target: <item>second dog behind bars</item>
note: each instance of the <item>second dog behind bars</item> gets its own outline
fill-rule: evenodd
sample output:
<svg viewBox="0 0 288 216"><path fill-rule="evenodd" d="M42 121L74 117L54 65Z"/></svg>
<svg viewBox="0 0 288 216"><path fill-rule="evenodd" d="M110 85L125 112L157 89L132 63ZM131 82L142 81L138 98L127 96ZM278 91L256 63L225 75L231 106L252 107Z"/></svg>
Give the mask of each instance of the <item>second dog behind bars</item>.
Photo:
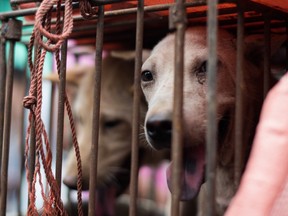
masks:
<svg viewBox="0 0 288 216"><path fill-rule="evenodd" d="M183 130L183 146L178 146L183 149L183 159L181 181L181 200L190 200L199 193L198 206L198 215L207 216L207 183L205 183L205 167L207 159L205 157L205 150L207 119L206 109L207 85L207 73L208 51L206 40L206 27L188 28L185 34L184 57ZM216 79L217 85L216 98L218 135L217 139L216 176L215 184L216 188L216 215L223 215L236 189L234 181L235 109L236 95L236 41L234 37L225 31L220 29L218 33L217 64L217 72ZM171 149L173 97L174 81L174 55L175 33L167 36L154 47L150 56L144 63L142 67L142 88L148 103L148 110L145 121L145 130L146 138L153 148L160 150L167 148ZM254 48L247 46L244 59L244 82L241 86L243 97L243 103L242 107L243 113L243 135L242 139L243 147L242 161L246 161L255 130L262 101L263 90L262 83L262 72L259 68L259 55L257 56ZM171 186L171 173L172 169L168 166L167 173L167 181Z"/></svg>
<svg viewBox="0 0 288 216"><path fill-rule="evenodd" d="M129 201L126 200L127 196L122 196L120 200L118 198L121 194L126 193L130 179L131 138L133 103L133 93L134 61L135 53L132 51L117 51L109 54L103 60L102 70L101 89L98 153L97 174L97 190L99 199L97 203L96 210L97 215L128 215ZM81 157L83 180L83 189L87 191L89 186L90 166L91 140L93 131L92 124L93 98L94 77L95 67L82 65L68 70L67 75L68 88L72 101L72 106L77 128L77 135ZM142 199L138 206L137 214L146 216L151 215L156 216L163 215L163 209L160 208L166 198L159 193L154 192L154 197L149 195L149 191L146 186L145 194L141 193L141 188L139 191L143 197L153 199L149 203L149 199ZM139 149L139 165L150 165L153 170L160 166L163 159L169 158L169 154L153 152L142 142L140 142ZM71 149L66 160L65 165L64 183L72 189L76 189L77 184L77 170L75 154L73 149ZM144 122L145 113L147 106L142 94L141 96L140 110L141 108L140 122ZM149 187L154 187L147 183L149 177L145 175L145 179L140 179L140 186L143 182ZM143 59L150 53L147 51L143 51ZM52 80L59 79L52 75L48 79Z"/></svg>

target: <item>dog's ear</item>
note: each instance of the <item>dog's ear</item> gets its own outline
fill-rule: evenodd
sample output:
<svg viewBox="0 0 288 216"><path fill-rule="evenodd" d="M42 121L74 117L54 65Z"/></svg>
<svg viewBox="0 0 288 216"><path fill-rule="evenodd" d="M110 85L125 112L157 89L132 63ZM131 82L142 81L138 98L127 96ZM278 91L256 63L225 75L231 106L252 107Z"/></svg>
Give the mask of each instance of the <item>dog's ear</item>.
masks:
<svg viewBox="0 0 288 216"><path fill-rule="evenodd" d="M86 67L78 65L77 65L72 68L67 70L66 75L66 81L67 85L71 85L78 86L80 83L82 79L89 69ZM59 81L59 76L56 72L52 72L45 76L44 75L44 79L47 80L58 83Z"/></svg>
<svg viewBox="0 0 288 216"><path fill-rule="evenodd" d="M110 54L113 57L122 59L127 60L133 60L135 59L135 55L136 55L135 51L111 51ZM144 49L143 48L142 55L142 62L144 62L149 56L151 52L150 50Z"/></svg>
<svg viewBox="0 0 288 216"><path fill-rule="evenodd" d="M84 76L91 71L91 68L86 67L78 65L77 65L72 68L68 69L66 72L66 89L68 97L73 100L75 96L79 86ZM52 72L42 77L46 80L48 80L54 83L59 83L59 76L56 72Z"/></svg>
<svg viewBox="0 0 288 216"><path fill-rule="evenodd" d="M246 37L245 37L244 41L245 45L244 50L246 59L253 63L257 66L259 67L263 67L264 62L265 44L265 40L264 35L256 34L258 35L250 35ZM284 66L285 64L285 60L280 62L279 63L279 59L284 59L279 55L281 55L281 51L285 45L286 37L286 35L279 35L271 34L270 53L271 68L272 72L274 68L279 67L279 65ZM276 59L278 58L277 64L275 61L275 56L277 56Z"/></svg>

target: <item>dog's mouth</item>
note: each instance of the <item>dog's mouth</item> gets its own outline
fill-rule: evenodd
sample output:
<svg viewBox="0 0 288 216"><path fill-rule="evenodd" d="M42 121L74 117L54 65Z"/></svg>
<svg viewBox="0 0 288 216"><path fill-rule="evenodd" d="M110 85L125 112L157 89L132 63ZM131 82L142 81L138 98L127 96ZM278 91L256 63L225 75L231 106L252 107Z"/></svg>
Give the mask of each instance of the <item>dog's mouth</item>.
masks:
<svg viewBox="0 0 288 216"><path fill-rule="evenodd" d="M200 189L200 187L203 181L205 166L205 152L203 144L198 146L184 148L183 155L182 171L180 177L181 181L180 185L181 189L181 195L180 199L183 200L189 200L195 197L198 193ZM169 189L172 193L172 178L171 180L172 174L172 162L167 169L166 173L167 175L167 181Z"/></svg>
<svg viewBox="0 0 288 216"><path fill-rule="evenodd" d="M116 169L116 171L114 171L109 175L110 177L104 180L102 181L104 182L99 182L99 184L97 188L99 188L99 187L105 190L109 190L110 188L114 188L115 192L116 191L115 195L118 196L120 195L127 189L130 182L130 170L129 172L131 165L131 159L128 154L124 159L120 165L119 169Z"/></svg>
<svg viewBox="0 0 288 216"><path fill-rule="evenodd" d="M200 188L202 184L205 180L205 167L206 163L205 156L205 145L201 144L195 146L185 145L183 152L182 171L180 175L180 184L181 192L180 199L184 201L193 199L199 192ZM221 148L221 144L225 139L227 135L229 128L229 113L220 119L218 123L218 140L219 144L218 147ZM167 181L169 189L172 193L172 162L167 169L166 173L167 177Z"/></svg>

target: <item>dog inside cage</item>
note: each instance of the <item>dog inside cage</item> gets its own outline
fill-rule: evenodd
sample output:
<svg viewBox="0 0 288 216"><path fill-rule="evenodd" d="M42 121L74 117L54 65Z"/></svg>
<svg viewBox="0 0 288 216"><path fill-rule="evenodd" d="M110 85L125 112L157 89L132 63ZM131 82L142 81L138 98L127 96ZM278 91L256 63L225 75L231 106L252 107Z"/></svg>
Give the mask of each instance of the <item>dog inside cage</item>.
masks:
<svg viewBox="0 0 288 216"><path fill-rule="evenodd" d="M161 1L141 0L137 1L65 0L4 0L1 4L0 95L1 215L66 215L129 216L244 215L286 215L287 187L286 147L288 138L286 109L287 93L288 45L287 41L288 29L287 17L288 9L285 3L267 0L225 1Z"/></svg>

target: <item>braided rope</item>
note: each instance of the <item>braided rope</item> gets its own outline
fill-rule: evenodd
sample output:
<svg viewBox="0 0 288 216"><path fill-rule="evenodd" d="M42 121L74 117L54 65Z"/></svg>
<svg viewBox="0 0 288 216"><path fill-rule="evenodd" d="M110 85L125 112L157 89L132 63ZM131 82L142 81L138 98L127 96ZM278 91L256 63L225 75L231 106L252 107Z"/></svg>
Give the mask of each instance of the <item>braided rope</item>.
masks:
<svg viewBox="0 0 288 216"><path fill-rule="evenodd" d="M88 19L92 19L95 14L96 16L97 12L96 8L92 7L91 3L89 1L85 0L79 0L79 4L81 15L84 17L82 18Z"/></svg>
<svg viewBox="0 0 288 216"><path fill-rule="evenodd" d="M41 117L42 103L42 75L46 51L55 52L56 63L58 74L60 73L60 55L59 51L64 41L68 38L72 31L73 27L72 4L72 0L65 0L64 21L61 34L61 0L43 0L36 14L35 25L30 40L28 48L28 62L31 73L29 95L24 98L23 105L25 108L30 109L29 120L25 142L25 156L26 178L29 183L30 175L34 175L31 185L28 183L28 189L30 202L27 211L27 215L39 215L38 211L35 204L36 200L36 182L39 181L41 193L44 203L42 215L67 215L60 196L60 190L51 168L52 162L52 153L47 134ZM71 107L65 92L65 105L68 115L72 133L72 138L76 156L78 173L77 180L78 215L83 216L82 205L82 176L81 159ZM30 173L28 164L29 154L29 141L31 138L31 132L32 126L35 128L36 138L35 168L34 173ZM91 6L89 0L79 0L80 8L82 16L88 19L96 14L96 9ZM56 12L57 16L56 25L56 34L51 33L51 10L56 3ZM41 166L42 164L49 188L49 193L48 198L45 193L41 173ZM34 66L32 59L33 48L35 42L39 44L36 48L34 57L38 60ZM43 37L46 37L46 42L43 41ZM45 152L43 146L45 144Z"/></svg>

